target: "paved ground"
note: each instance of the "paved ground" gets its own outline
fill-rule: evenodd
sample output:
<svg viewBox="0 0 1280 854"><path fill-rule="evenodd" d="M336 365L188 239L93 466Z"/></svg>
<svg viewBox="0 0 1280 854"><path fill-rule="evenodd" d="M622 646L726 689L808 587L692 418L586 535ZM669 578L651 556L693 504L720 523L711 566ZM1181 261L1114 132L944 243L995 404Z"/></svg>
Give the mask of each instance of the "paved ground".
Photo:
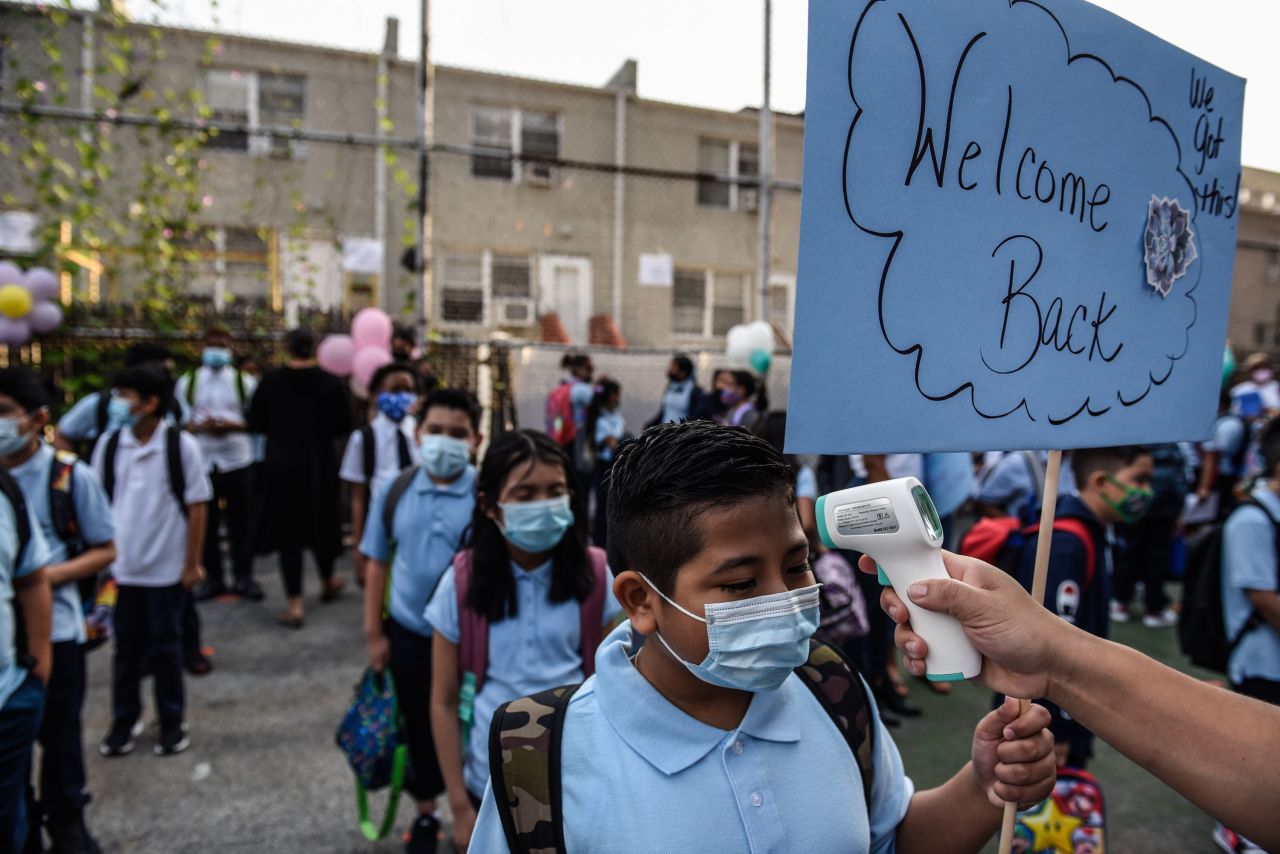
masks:
<svg viewBox="0 0 1280 854"><path fill-rule="evenodd" d="M357 831L352 778L332 738L363 664L359 597L352 594L329 606L314 603L315 575L309 576L308 623L300 632L277 627L273 617L283 606L279 582L262 561L259 578L269 593L264 603L215 602L202 606L208 644L216 647L217 671L206 678L188 680L192 749L177 757L161 759L150 754L155 733L147 732L133 756L107 761L96 755L96 745L109 723L109 651L92 654L86 717L89 776L94 799L88 813L90 824L108 852L392 852L400 849L394 839L372 847ZM1112 852L1212 852L1211 823L1203 814L1104 745L1094 765L1108 797ZM909 772L921 788L940 782L966 759L973 725L988 706L987 692L963 685L952 697L936 697L921 685L912 695L927 712L894 733ZM1167 660L1174 657L1172 631L1153 632L1132 626L1120 627L1119 638ZM399 828L405 828L413 807L402 801Z"/></svg>

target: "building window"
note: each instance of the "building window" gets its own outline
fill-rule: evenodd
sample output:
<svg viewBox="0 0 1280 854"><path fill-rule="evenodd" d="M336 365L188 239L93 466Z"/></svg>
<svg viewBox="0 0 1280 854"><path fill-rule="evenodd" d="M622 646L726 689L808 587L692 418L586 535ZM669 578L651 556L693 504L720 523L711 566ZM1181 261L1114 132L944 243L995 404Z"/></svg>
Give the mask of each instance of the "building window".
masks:
<svg viewBox="0 0 1280 854"><path fill-rule="evenodd" d="M697 203L702 206L723 208L731 210L755 211L758 205L759 191L757 187L738 185L737 179L758 177L760 171L758 148L754 144L699 138L698 161Z"/></svg>
<svg viewBox="0 0 1280 854"><path fill-rule="evenodd" d="M792 335L793 321L793 308L794 278L788 275L774 274L770 279L768 321L788 336Z"/></svg>
<svg viewBox="0 0 1280 854"><path fill-rule="evenodd" d="M533 185L548 186L554 182L556 175L555 161L560 157L560 116L551 112L477 106L472 111L472 147L483 150L472 154L472 174L477 177L494 178Z"/></svg>
<svg viewBox="0 0 1280 854"><path fill-rule="evenodd" d="M484 322L484 293L483 256L479 254L469 254L449 253L443 257L443 276L441 289L442 317L444 321L455 323L480 324Z"/></svg>
<svg viewBox="0 0 1280 854"><path fill-rule="evenodd" d="M1268 324L1264 323L1254 323L1254 343L1256 347L1265 347L1267 343Z"/></svg>
<svg viewBox="0 0 1280 854"><path fill-rule="evenodd" d="M731 327L746 322L746 294L749 277L744 273L676 268L674 275L672 294L672 333L679 336L711 337L725 335Z"/></svg>
<svg viewBox="0 0 1280 854"><path fill-rule="evenodd" d="M491 272L492 286L491 290L494 298L503 299L532 299L531 261L528 256L496 254L492 256Z"/></svg>
<svg viewBox="0 0 1280 854"><path fill-rule="evenodd" d="M306 80L304 76L251 71L213 69L206 73L206 101L211 110L213 120L241 125L246 130L223 130L209 137L208 148L229 151L244 151L258 156L297 157L304 153L303 142L253 132L260 127L302 128L304 122Z"/></svg>

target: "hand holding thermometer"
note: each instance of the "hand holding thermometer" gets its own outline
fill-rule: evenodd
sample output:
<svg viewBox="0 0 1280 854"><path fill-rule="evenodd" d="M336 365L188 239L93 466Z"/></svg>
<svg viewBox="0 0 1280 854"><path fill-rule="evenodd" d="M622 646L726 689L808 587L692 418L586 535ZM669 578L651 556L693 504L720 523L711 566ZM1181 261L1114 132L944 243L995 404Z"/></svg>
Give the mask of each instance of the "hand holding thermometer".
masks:
<svg viewBox="0 0 1280 854"><path fill-rule="evenodd" d="M948 578L940 553L943 537L942 525L932 501L921 482L912 476L847 489L819 497L816 508L817 522L823 543L829 548L854 550L869 555L879 565L881 583L892 585L907 608L913 629L924 639L929 649L926 658L927 678L932 681L957 681L976 677L981 669L981 656L971 644L955 618L918 608L906 595L907 588L915 582L933 578Z"/></svg>

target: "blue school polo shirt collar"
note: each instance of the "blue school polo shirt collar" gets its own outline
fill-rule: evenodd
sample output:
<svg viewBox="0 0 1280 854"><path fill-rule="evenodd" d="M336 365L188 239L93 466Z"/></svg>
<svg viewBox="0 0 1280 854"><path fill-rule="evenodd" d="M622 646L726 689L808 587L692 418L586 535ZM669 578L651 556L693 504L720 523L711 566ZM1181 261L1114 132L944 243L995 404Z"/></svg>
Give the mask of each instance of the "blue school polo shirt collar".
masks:
<svg viewBox="0 0 1280 854"><path fill-rule="evenodd" d="M629 656L633 646L630 623L624 623L609 637L597 658L595 694L603 712L615 732L634 750L653 766L667 775L674 775L694 765L719 745L729 733L695 719L673 705L652 686L632 664ZM796 719L795 679L789 679L779 690L755 694L738 731L754 738L777 742L797 742L802 735Z"/></svg>
<svg viewBox="0 0 1280 854"><path fill-rule="evenodd" d="M522 580L537 583L550 588L553 561L549 559L531 570L525 570L513 561L509 562L514 577L518 582Z"/></svg>
<svg viewBox="0 0 1280 854"><path fill-rule="evenodd" d="M467 495L474 491L477 474L474 466L468 465L461 475L451 483L439 484L432 480L423 467L419 467L415 485L418 492L423 493L433 491L453 495Z"/></svg>

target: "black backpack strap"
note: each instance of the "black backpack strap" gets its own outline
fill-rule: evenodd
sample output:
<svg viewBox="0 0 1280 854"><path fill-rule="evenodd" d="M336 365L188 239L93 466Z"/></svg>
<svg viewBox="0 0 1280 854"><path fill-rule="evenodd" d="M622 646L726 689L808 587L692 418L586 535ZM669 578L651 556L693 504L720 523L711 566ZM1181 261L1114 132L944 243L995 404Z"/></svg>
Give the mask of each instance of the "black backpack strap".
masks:
<svg viewBox="0 0 1280 854"><path fill-rule="evenodd" d="M242 411L245 409L247 398L243 372L235 369L234 376L235 387L239 405Z"/></svg>
<svg viewBox="0 0 1280 854"><path fill-rule="evenodd" d="M395 512L399 502L416 476L418 470L417 467L411 467L401 472L392 483L388 491L383 507L382 520L387 541L391 543L396 541L393 533Z"/></svg>
<svg viewBox="0 0 1280 854"><path fill-rule="evenodd" d="M120 440L121 432L117 429L109 435L103 456L101 477L104 490L109 500L114 500L114 490L116 478L115 466Z"/></svg>
<svg viewBox="0 0 1280 854"><path fill-rule="evenodd" d="M371 488L376 468L376 452L374 431L371 424L365 424L360 427L358 431L362 439L362 463L366 486Z"/></svg>
<svg viewBox="0 0 1280 854"><path fill-rule="evenodd" d="M553 689L505 703L495 712L489 735L489 762L493 794L510 852L514 854L563 854L566 850L562 815L561 748L565 716L572 697L579 686L571 685Z"/></svg>
<svg viewBox="0 0 1280 854"><path fill-rule="evenodd" d="M402 430L397 429L396 434L397 442L398 464L401 470L405 469L413 465L413 459L408 440Z"/></svg>
<svg viewBox="0 0 1280 854"><path fill-rule="evenodd" d="M108 428L109 414L109 407L111 394L109 390L98 392L99 395L96 407L96 415L95 420L97 431L95 436L100 436L106 433Z"/></svg>
<svg viewBox="0 0 1280 854"><path fill-rule="evenodd" d="M68 560L84 552L85 546L76 511L74 489L75 479L74 472L78 459L76 455L68 451L57 451L50 467L48 489L50 516L55 533L66 546Z"/></svg>
<svg viewBox="0 0 1280 854"><path fill-rule="evenodd" d="M870 815L873 785L874 729L871 713L871 704L866 687L857 670L838 648L815 638L811 640L808 661L794 671L809 688L846 740L858 766L862 779L867 810Z"/></svg>
<svg viewBox="0 0 1280 854"><path fill-rule="evenodd" d="M187 515L188 509L185 498L186 484L181 447L182 431L176 426L169 425L165 427L166 457L170 489L183 515Z"/></svg>
<svg viewBox="0 0 1280 854"><path fill-rule="evenodd" d="M17 535L18 547L14 557L14 572L22 562L31 540L32 532L26 502L19 485L8 471L0 467L0 490L11 505ZM19 598L15 595L11 600L13 619L15 661L22 668L30 670L36 663L29 651L24 618Z"/></svg>

